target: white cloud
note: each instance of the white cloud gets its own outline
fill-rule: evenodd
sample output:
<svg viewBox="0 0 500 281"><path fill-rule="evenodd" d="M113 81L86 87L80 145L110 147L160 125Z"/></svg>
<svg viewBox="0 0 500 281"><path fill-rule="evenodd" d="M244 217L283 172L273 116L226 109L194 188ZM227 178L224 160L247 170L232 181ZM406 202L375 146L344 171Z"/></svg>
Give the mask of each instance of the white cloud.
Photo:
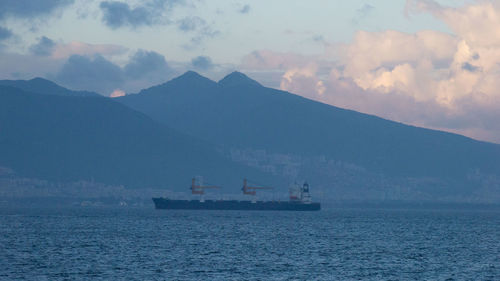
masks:
<svg viewBox="0 0 500 281"><path fill-rule="evenodd" d="M302 94L308 96L312 94L312 98L317 95L322 96L326 89L323 81L316 77L318 71L318 67L315 63L311 63L303 67L298 67L292 68L286 71L283 75L281 81L280 88L287 91L295 93Z"/></svg>
<svg viewBox="0 0 500 281"><path fill-rule="evenodd" d="M455 34L461 37L469 44L479 46L493 46L500 47L500 28L500 2L495 0L491 1L476 1L471 4L456 8L451 8L442 6L435 1L431 0L407 0L406 9L409 12L423 12L430 13L447 24Z"/></svg>

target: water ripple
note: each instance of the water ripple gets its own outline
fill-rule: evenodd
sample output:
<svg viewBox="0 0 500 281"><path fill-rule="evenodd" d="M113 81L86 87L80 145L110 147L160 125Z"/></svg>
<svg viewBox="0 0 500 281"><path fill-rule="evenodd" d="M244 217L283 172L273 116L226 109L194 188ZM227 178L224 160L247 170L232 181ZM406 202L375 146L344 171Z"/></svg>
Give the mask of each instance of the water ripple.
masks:
<svg viewBox="0 0 500 281"><path fill-rule="evenodd" d="M56 210L0 210L0 280L108 280L112 279L135 280L348 280L482 280L500 279L500 215L494 212L362 210L332 210L310 213L282 212L162 211L135 209L77 209Z"/></svg>

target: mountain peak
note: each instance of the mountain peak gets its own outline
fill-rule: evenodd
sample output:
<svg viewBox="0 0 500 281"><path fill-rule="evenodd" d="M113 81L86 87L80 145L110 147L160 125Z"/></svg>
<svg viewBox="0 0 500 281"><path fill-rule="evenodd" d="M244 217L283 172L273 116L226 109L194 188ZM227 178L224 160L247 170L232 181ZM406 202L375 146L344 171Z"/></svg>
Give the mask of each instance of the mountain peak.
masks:
<svg viewBox="0 0 500 281"><path fill-rule="evenodd" d="M66 90L65 88L61 86L54 82L44 78L38 77L36 77L29 80L25 80L27 81L25 83L30 85L32 87L46 87L47 89L59 91L63 91L63 89Z"/></svg>
<svg viewBox="0 0 500 281"><path fill-rule="evenodd" d="M171 91L179 92L180 91L204 91L215 87L219 87L217 83L201 75L194 71L187 71L181 75L166 82L140 91L140 94L158 94L162 95L166 92Z"/></svg>
<svg viewBox="0 0 500 281"><path fill-rule="evenodd" d="M167 84L180 84L178 85L185 84L191 85L206 86L216 84L215 82L201 75L194 71L188 71L183 74L177 77L166 83Z"/></svg>
<svg viewBox="0 0 500 281"><path fill-rule="evenodd" d="M234 71L219 81L218 83L223 86L227 86L246 85L261 86L261 84L242 73L237 71Z"/></svg>
<svg viewBox="0 0 500 281"><path fill-rule="evenodd" d="M44 83L57 84L53 82L44 78L40 77L37 77L33 78L27 81L34 82Z"/></svg>
<svg viewBox="0 0 500 281"><path fill-rule="evenodd" d="M194 71L188 70L190 71L187 71L178 77L176 78L185 78L194 79L203 78L207 79L198 73Z"/></svg>
<svg viewBox="0 0 500 281"><path fill-rule="evenodd" d="M188 70L190 71L187 71L181 75L171 80L172 81L187 81L191 83L195 83L196 81L205 82L215 83L215 82L206 77L205 77L194 71Z"/></svg>

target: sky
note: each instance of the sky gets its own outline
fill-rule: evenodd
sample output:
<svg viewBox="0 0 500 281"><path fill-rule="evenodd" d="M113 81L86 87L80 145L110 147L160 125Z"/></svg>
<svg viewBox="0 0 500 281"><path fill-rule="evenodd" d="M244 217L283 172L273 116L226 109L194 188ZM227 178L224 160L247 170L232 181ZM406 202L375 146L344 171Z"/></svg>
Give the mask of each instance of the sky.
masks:
<svg viewBox="0 0 500 281"><path fill-rule="evenodd" d="M233 71L241 71L266 86L285 90L317 101L374 115L408 124L458 133L481 140L500 143L500 65L500 1L475 0L402 0L380 1L356 0L270 1L186 0L105 1L101 0L0 0L0 79L26 79L44 77L72 89L95 91L106 96L118 96L165 82L191 69L216 81Z"/></svg>

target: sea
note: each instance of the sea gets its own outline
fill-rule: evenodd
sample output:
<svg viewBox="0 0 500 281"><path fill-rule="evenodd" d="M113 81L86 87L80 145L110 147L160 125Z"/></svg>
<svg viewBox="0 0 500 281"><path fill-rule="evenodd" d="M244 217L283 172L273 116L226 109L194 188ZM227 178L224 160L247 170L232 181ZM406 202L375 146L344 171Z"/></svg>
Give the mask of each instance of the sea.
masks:
<svg viewBox="0 0 500 281"><path fill-rule="evenodd" d="M332 208L316 212L155 210L152 206L147 208L115 207L19 208L0 208L0 280L500 280L500 210L451 210Z"/></svg>

